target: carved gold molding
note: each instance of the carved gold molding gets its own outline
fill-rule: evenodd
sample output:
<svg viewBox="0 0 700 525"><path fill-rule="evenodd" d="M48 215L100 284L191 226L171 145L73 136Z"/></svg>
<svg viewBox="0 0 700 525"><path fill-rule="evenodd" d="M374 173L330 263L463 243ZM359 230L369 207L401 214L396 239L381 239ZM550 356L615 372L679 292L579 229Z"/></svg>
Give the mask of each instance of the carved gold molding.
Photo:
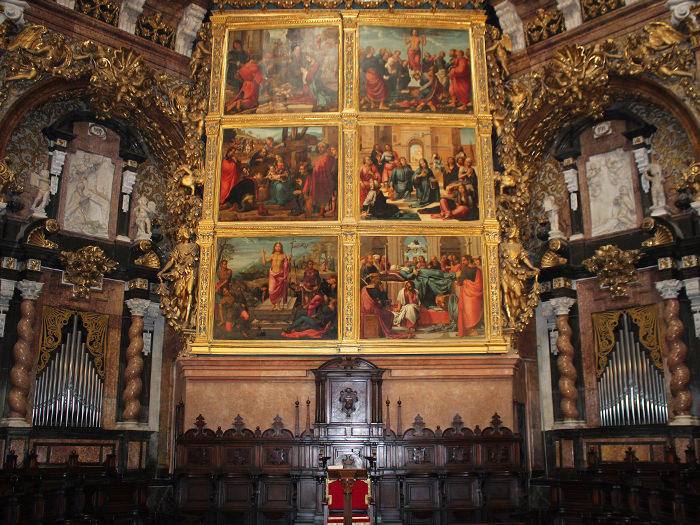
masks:
<svg viewBox="0 0 700 525"><path fill-rule="evenodd" d="M642 242L642 247L647 247L660 246L675 243L675 237L670 229L666 226L658 222L652 217L643 218L641 225L642 230L653 235L653 237Z"/></svg>
<svg viewBox="0 0 700 525"><path fill-rule="evenodd" d="M23 186L17 175L17 173L8 166L9 159L6 157L4 160L0 161L0 203L6 203L6 194L12 192L20 192L23 190Z"/></svg>
<svg viewBox="0 0 700 525"><path fill-rule="evenodd" d="M58 244L48 239L46 234L53 234L59 231L60 228L58 222L54 219L47 219L44 224L33 229L28 235L26 240L26 244L54 250L58 249Z"/></svg>
<svg viewBox="0 0 700 525"><path fill-rule="evenodd" d="M564 20L563 13L555 8L548 9L538 8L534 19L527 24L526 33L529 44L533 44L565 31Z"/></svg>
<svg viewBox="0 0 700 525"><path fill-rule="evenodd" d="M60 252L60 261L65 264L64 277L64 281L74 285L74 297L85 298L89 296L90 288L101 287L104 274L109 272L117 268L118 263L115 261L106 257L102 249L96 246L85 246L74 252L68 251L64 251Z"/></svg>
<svg viewBox="0 0 700 525"><path fill-rule="evenodd" d="M605 245L598 249L593 256L583 261L583 265L588 271L597 275L600 280L600 284L601 288L608 286L612 294L617 297L627 295L627 284L637 280L637 275L635 264L641 257L640 250L623 250L614 245Z"/></svg>

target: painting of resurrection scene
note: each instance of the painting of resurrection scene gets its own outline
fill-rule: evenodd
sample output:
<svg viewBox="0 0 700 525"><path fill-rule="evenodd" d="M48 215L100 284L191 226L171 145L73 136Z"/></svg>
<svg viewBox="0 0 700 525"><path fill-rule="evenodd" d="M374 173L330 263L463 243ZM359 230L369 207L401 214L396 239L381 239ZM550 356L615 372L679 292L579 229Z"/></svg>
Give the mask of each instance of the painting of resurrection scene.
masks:
<svg viewBox="0 0 700 525"><path fill-rule="evenodd" d="M287 28L235 31L230 31L225 84L225 114L261 114L299 112L317 112L338 111L338 27L307 27L303 28Z"/></svg>
<svg viewBox="0 0 700 525"><path fill-rule="evenodd" d="M362 237L360 243L360 268L359 273L361 332L361 339L448 339L484 336L483 314L484 310L481 246L479 237L449 236L370 236Z"/></svg>
<svg viewBox="0 0 700 525"><path fill-rule="evenodd" d="M338 128L332 126L318 127L239 128L225 130L223 136L219 207L219 221L314 220L332 220L337 218L338 152Z"/></svg>
<svg viewBox="0 0 700 525"><path fill-rule="evenodd" d="M404 125L360 126L359 200L360 216L363 220L418 220L430 222L479 220L479 187L475 159L475 131L471 128L432 127Z"/></svg>
<svg viewBox="0 0 700 525"><path fill-rule="evenodd" d="M360 45L359 52L360 76L360 109L368 111L437 112L461 113L473 111L470 44L469 31L419 28L406 28L379 26L361 26L359 32Z"/></svg>
<svg viewBox="0 0 700 525"><path fill-rule="evenodd" d="M246 238L218 238L215 284L214 335L215 339L245 340L337 339L338 313L338 279L336 271L338 262L338 241L336 237L246 237Z"/></svg>

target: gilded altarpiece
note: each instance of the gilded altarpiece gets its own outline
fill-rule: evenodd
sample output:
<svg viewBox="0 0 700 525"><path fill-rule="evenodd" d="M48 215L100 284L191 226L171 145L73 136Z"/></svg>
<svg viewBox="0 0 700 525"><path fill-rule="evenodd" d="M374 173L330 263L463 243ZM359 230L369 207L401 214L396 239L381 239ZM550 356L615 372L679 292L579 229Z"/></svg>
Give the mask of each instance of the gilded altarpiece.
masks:
<svg viewBox="0 0 700 525"><path fill-rule="evenodd" d="M492 122L488 107L483 13L475 10L399 11L329 10L218 13L213 15L213 61L207 132L207 150L203 216L197 236L201 249L197 327L190 351L209 354L446 353L499 353L508 349L502 330L498 267L499 230L495 210L491 140Z"/></svg>

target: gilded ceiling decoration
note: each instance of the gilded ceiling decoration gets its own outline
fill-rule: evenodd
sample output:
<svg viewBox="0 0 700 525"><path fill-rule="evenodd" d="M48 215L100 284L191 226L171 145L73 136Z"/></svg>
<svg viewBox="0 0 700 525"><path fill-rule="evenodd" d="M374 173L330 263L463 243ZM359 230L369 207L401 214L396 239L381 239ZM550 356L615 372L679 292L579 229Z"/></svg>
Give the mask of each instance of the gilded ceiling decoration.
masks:
<svg viewBox="0 0 700 525"><path fill-rule="evenodd" d="M627 77L648 76L690 103L696 113L700 105L694 73L695 61L691 37L696 28L686 28L683 33L663 22L654 22L623 38L586 46L567 45L560 49L549 63L527 75L509 81L503 67L503 49L507 48L507 41L501 40L499 31L487 30L490 104L498 137L497 151L504 169L498 176L497 217L504 232L515 226L526 231L533 193L533 184L549 149L562 127L583 117L599 118L611 101L610 76ZM519 331L532 314L525 308L510 322ZM502 267L502 280L523 280L523 275L503 275L511 270ZM530 296L537 294L537 286L531 286Z"/></svg>
<svg viewBox="0 0 700 525"><path fill-rule="evenodd" d="M68 80L89 79L90 104L99 118L114 118L121 119L137 127L149 149L156 159L161 173L170 173L167 183L166 206L169 212L163 229L172 237L176 231L187 231L191 237L201 212L201 197L181 185L183 172L188 174L191 188L202 186L204 143L203 139L204 121L207 106L210 65L209 24L203 24L191 62L191 83L180 81L145 66L141 57L133 51L125 48L113 49L88 41L77 43L41 26L26 26L17 34L8 38L4 43L6 52L2 66L2 86L0 90L0 103L13 98L15 92L29 88L27 81L35 82L51 78L59 78ZM184 148L174 142L170 135L162 132L165 121L184 138ZM197 258L192 258L190 262L192 272ZM187 323L173 322L178 329ZM167 299L169 292L164 292L163 299ZM11 33L4 25L6 34Z"/></svg>

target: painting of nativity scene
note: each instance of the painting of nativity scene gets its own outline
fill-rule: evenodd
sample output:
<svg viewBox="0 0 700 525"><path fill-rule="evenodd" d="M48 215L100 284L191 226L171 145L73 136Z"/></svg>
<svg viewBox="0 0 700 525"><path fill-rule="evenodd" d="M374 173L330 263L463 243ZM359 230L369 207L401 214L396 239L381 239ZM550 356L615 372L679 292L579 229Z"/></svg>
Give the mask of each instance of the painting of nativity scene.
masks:
<svg viewBox="0 0 700 525"><path fill-rule="evenodd" d="M219 221L312 220L332 220L337 218L338 150L338 127L319 127L242 128L225 130L223 138L219 204Z"/></svg>
<svg viewBox="0 0 700 525"><path fill-rule="evenodd" d="M460 113L473 111L470 47L468 31L418 28L405 28L378 26L360 26L360 41L359 55L360 75L360 109L367 111L437 112Z"/></svg>
<svg viewBox="0 0 700 525"><path fill-rule="evenodd" d="M247 238L219 238L218 243L215 283L214 335L216 339L255 340L316 339L337 339L338 314L337 237L261 237Z"/></svg>
<svg viewBox="0 0 700 525"><path fill-rule="evenodd" d="M225 114L258 114L338 111L338 84L339 78L338 27L316 27L298 28L289 28L237 31L230 32L225 83Z"/></svg>
<svg viewBox="0 0 700 525"><path fill-rule="evenodd" d="M475 129L402 125L360 126L360 156L362 160L358 172L360 216L362 220L418 220L431 222L479 220L479 186L475 163Z"/></svg>
<svg viewBox="0 0 700 525"><path fill-rule="evenodd" d="M478 237L446 236L369 236L361 238L359 280L360 290L361 339L445 339L484 336L484 313L481 247Z"/></svg>

